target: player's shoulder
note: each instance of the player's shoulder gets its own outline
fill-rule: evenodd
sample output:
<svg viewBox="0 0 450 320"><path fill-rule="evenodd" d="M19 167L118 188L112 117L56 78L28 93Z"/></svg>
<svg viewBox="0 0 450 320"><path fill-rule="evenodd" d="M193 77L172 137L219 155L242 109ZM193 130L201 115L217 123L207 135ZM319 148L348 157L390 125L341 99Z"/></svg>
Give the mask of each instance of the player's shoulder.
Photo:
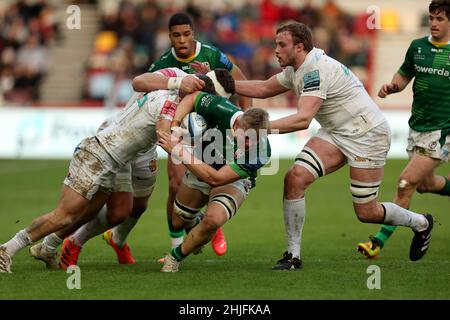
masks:
<svg viewBox="0 0 450 320"><path fill-rule="evenodd" d="M321 69L326 69L336 65L336 64L340 64L338 62L329 56L325 54L323 50L315 48L309 54L307 61L306 60L302 69L301 68L302 73L307 73L314 70Z"/></svg>
<svg viewBox="0 0 450 320"><path fill-rule="evenodd" d="M149 68L149 71L156 71L156 70L172 66L171 59L172 53L171 55L171 50L169 49L158 58L157 60L153 62Z"/></svg>
<svg viewBox="0 0 450 320"><path fill-rule="evenodd" d="M410 46L411 47L416 47L422 45L429 45L429 41L428 36L424 36L424 37L417 38L412 40Z"/></svg>
<svg viewBox="0 0 450 320"><path fill-rule="evenodd" d="M210 44L208 44L201 42L198 41L201 47L201 50L203 53L218 54L222 53L218 48Z"/></svg>

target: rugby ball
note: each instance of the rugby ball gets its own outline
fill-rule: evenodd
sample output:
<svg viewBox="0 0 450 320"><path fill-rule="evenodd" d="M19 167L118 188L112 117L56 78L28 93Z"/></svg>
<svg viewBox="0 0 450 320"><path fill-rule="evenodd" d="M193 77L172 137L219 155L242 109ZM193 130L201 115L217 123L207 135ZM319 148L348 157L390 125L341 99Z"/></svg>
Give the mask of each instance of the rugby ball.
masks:
<svg viewBox="0 0 450 320"><path fill-rule="evenodd" d="M192 112L188 114L183 118L180 126L188 131L189 135L191 138L195 138L200 136L205 132L207 128L207 124L205 119L199 114L195 112Z"/></svg>

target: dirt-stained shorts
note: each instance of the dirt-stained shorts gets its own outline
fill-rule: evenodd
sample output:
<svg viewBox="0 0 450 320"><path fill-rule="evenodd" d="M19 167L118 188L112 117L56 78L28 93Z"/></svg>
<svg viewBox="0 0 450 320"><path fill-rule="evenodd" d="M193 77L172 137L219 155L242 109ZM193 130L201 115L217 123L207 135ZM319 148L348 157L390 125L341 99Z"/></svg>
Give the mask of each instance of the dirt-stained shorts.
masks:
<svg viewBox="0 0 450 320"><path fill-rule="evenodd" d="M419 132L414 130L410 128L409 131L407 151L410 158L414 153L420 154L434 159L440 160L443 162L448 162L450 158L450 130L439 130L424 132Z"/></svg>
<svg viewBox="0 0 450 320"><path fill-rule="evenodd" d="M349 166L357 168L379 168L384 167L386 160L387 154L390 148L391 140L391 135L389 126L387 122L384 122L360 136L356 138L346 137L329 133L321 128L315 136L324 140L334 145L346 156Z"/></svg>
<svg viewBox="0 0 450 320"><path fill-rule="evenodd" d="M151 195L155 187L157 172L157 154L156 149L151 149L145 153L139 155L133 160L119 170L116 177L113 189L114 192L132 192L134 197L138 198L143 197L147 197Z"/></svg>
<svg viewBox="0 0 450 320"><path fill-rule="evenodd" d="M205 182L201 181L190 171L187 169L183 178L183 183L190 188L197 190L208 196L210 194L212 187ZM239 190L243 195L245 200L248 195L251 188L251 181L248 179L241 179L234 182L228 184L225 186L231 186Z"/></svg>
<svg viewBox="0 0 450 320"><path fill-rule="evenodd" d="M76 148L74 152L73 157L70 163L68 175L67 175L63 183L90 201L94 194L99 191L107 193L111 193L114 185L115 176L119 168L114 160L109 155L106 151L98 142L95 137L90 137L83 140Z"/></svg>

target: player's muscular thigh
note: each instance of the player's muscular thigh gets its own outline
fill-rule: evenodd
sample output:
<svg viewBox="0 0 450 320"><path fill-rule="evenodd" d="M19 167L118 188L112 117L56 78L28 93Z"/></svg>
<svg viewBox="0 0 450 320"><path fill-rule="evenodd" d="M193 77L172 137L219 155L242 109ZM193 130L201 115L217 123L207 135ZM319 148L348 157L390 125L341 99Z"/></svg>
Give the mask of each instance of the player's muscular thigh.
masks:
<svg viewBox="0 0 450 320"><path fill-rule="evenodd" d="M306 146L310 148L315 152L322 162L325 170L324 175L331 173L337 170L343 166L346 162L346 157L337 147L330 143L324 140L317 137L313 137L307 142Z"/></svg>

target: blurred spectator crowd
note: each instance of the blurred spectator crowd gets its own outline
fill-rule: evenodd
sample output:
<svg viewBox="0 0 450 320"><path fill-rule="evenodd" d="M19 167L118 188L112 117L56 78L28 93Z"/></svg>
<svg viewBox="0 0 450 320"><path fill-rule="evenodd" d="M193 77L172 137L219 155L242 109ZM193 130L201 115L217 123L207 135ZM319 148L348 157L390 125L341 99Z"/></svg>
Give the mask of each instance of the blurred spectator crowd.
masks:
<svg viewBox="0 0 450 320"><path fill-rule="evenodd" d="M82 99L109 105L123 105L132 94L131 78L146 71L151 63L170 47L167 23L171 15L177 12L188 12L193 18L196 39L202 42L212 44L227 54L234 63L238 65L249 79L265 79L281 70L274 55L274 40L276 27L282 22L288 20L297 20L310 26L314 33L315 45L348 66L358 75L365 85L369 88L372 59L371 48L374 31L366 28L366 14L349 15L336 5L333 0L326 0L319 8L312 0L304 0L301 7L293 7L275 0L258 0L226 1L220 10L213 7L195 5L192 1L158 0L145 0L85 1L81 0L75 2L93 4L98 6L100 26L93 43L90 56L86 64L86 75ZM23 1L12 3L0 16L0 50L1 58L0 89L6 101L19 102L39 99L39 86L48 69L49 57L49 44L60 38L54 12L45 0ZM287 95L288 105L294 105L294 97ZM272 107L278 102L268 101ZM281 104L286 105L285 99Z"/></svg>
<svg viewBox="0 0 450 320"><path fill-rule="evenodd" d="M130 80L133 76L145 72L150 64L170 47L167 23L172 14L183 11L188 13L194 18L195 38L201 42L212 44L227 54L233 62L237 64L249 79L265 79L281 70L274 55L274 40L276 27L283 21L290 20L300 21L310 26L314 33L315 45L351 68L368 87L370 78L371 50L371 41L374 31L366 29L366 13L356 16L348 14L342 10L331 0L327 0L322 7L314 6L313 1L305 1L303 6L299 8L292 7L287 4L279 5L275 0L249 0L241 1L242 6L235 6L228 2L219 10L197 6L188 1L180 7L174 0L168 6L167 2L163 5L155 0L136 1L122 0L119 5L103 14L102 27L95 39L93 51L88 64L88 74L85 98L103 99L123 104L131 94ZM114 97L107 95L112 92Z"/></svg>
<svg viewBox="0 0 450 320"><path fill-rule="evenodd" d="M25 103L31 101L39 100L39 87L48 68L48 63L49 59L48 54L49 46L53 39L57 38L58 32L57 24L55 23L54 12L45 0L37 0L33 2L21 1L17 1L6 8L6 10L0 13L0 97L8 101L18 103Z"/></svg>

